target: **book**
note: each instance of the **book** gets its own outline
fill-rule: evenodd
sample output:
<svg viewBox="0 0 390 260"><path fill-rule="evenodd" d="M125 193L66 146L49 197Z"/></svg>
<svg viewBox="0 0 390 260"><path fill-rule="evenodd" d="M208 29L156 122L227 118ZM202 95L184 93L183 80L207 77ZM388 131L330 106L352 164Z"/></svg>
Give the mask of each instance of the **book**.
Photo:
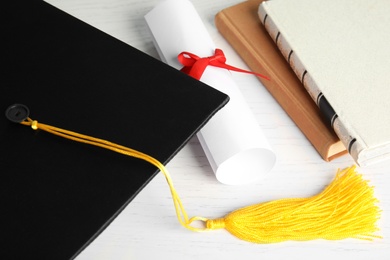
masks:
<svg viewBox="0 0 390 260"><path fill-rule="evenodd" d="M1 10L2 47L1 51L2 85L0 92L0 108L3 112L0 118L0 156L1 178L0 186L2 211L0 218L3 225L0 244L2 259L73 259L104 230L158 172L157 168L147 162L100 148L76 142L9 121L5 115L7 108L16 103L28 106L31 118L40 122L113 142L145 153L165 164L205 125L212 116L228 102L228 96L197 80L81 21L43 1L7 1Z"/></svg>
<svg viewBox="0 0 390 260"><path fill-rule="evenodd" d="M358 0L331 1L307 0L286 1L280 0L264 1L259 8L259 17L279 49L311 96L327 119L327 123L333 128L357 164L361 166L365 166L390 159L390 120L388 115L390 111L390 104L388 100L390 96L390 80L386 73L390 70L390 49L388 48L390 40L390 15L390 6L386 0L374 0L370 1Z"/></svg>
<svg viewBox="0 0 390 260"><path fill-rule="evenodd" d="M326 123L320 111L313 101L279 51L270 37L263 27L257 13L259 5L263 0L249 0L222 10L215 16L215 23L218 30L246 63L251 70L260 73L268 75L272 80L267 80L259 79L295 123L325 161L330 161L347 153L345 147L331 128Z"/></svg>

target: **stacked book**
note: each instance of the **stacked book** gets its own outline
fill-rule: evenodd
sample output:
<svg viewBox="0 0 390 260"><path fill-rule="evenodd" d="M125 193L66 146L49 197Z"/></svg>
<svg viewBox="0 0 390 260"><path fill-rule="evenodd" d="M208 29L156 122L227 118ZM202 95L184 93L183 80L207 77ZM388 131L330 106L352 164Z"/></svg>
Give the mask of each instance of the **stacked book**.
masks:
<svg viewBox="0 0 390 260"><path fill-rule="evenodd" d="M250 0L223 10L216 15L216 25L220 32L231 44L252 70L268 75L272 81L261 81L290 116L325 160L329 161L348 152L361 167L388 159L390 155L390 120L387 115L390 111L390 106L387 100L390 96L389 79L385 72L390 70L390 53L388 46L390 39L389 15L390 7L385 0L367 1L320 1L304 0L290 1L276 0L270 1Z"/></svg>

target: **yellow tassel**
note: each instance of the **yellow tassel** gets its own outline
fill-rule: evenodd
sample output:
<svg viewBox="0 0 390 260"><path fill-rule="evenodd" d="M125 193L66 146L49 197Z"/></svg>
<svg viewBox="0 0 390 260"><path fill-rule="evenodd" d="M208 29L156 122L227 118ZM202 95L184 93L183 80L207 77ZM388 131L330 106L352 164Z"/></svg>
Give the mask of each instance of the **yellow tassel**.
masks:
<svg viewBox="0 0 390 260"><path fill-rule="evenodd" d="M296 240L300 241L318 239L338 240L348 238L353 238L370 240L380 237L373 234L379 229L375 226L381 212L376 205L377 201L373 195L373 189L355 170L355 165L342 171L338 172L333 182L323 191L319 194L310 198L283 199L249 206L235 211L229 214L225 218L205 221L208 229L224 228L240 239L256 243L272 243L290 240Z"/></svg>
<svg viewBox="0 0 390 260"><path fill-rule="evenodd" d="M31 126L35 130L40 129L75 141L97 146L144 160L156 166L164 175L169 185L178 219L181 225L192 231L206 231L224 228L240 239L256 243L272 243L290 240L302 241L316 239L324 239L335 240L349 238L371 240L381 237L374 234L378 230L376 223L380 216L380 210L376 205L377 201L374 197L373 187L369 186L367 181L363 179L361 175L357 173L354 166L338 172L333 182L319 194L310 198L283 199L249 206L235 211L222 218L212 220L201 217L189 218L175 189L167 169L156 159L146 154L111 142L40 123L28 118L20 124ZM192 222L201 220L206 223L206 228L198 228L191 226Z"/></svg>

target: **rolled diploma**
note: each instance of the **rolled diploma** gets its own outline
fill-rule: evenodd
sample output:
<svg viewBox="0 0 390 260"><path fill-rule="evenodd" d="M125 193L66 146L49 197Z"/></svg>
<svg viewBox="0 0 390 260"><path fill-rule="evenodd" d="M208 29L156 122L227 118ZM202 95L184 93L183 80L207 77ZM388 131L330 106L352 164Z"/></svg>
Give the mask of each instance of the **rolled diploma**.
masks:
<svg viewBox="0 0 390 260"><path fill-rule="evenodd" d="M213 116L210 120L197 134L200 143L218 180L223 183L233 185L246 184L261 179L271 170L275 163L276 157L255 118L234 81L229 71L225 69L207 66L200 80L212 87L228 95L230 99L226 106ZM146 21L154 39L154 43L162 61L177 69L184 67L178 62L177 55L184 51L193 53L200 57L212 56L216 48L193 5L188 0L167 0L160 3L145 16Z"/></svg>

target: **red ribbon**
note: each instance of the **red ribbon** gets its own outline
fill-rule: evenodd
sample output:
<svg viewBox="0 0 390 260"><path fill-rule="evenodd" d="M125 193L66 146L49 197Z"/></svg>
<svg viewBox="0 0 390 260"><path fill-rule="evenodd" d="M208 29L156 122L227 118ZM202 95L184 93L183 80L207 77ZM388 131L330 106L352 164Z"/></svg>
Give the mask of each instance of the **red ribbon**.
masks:
<svg viewBox="0 0 390 260"><path fill-rule="evenodd" d="M201 58L194 54L187 52L183 52L178 55L178 59L180 63L184 66L181 71L193 77L198 80L200 79L203 73L207 66L211 65L216 67L223 68L233 71L251 74L253 74L262 78L269 80L268 77L261 74L245 70L231 66L225 63L226 61L226 57L221 49L216 49L214 55L209 57L205 57Z"/></svg>

